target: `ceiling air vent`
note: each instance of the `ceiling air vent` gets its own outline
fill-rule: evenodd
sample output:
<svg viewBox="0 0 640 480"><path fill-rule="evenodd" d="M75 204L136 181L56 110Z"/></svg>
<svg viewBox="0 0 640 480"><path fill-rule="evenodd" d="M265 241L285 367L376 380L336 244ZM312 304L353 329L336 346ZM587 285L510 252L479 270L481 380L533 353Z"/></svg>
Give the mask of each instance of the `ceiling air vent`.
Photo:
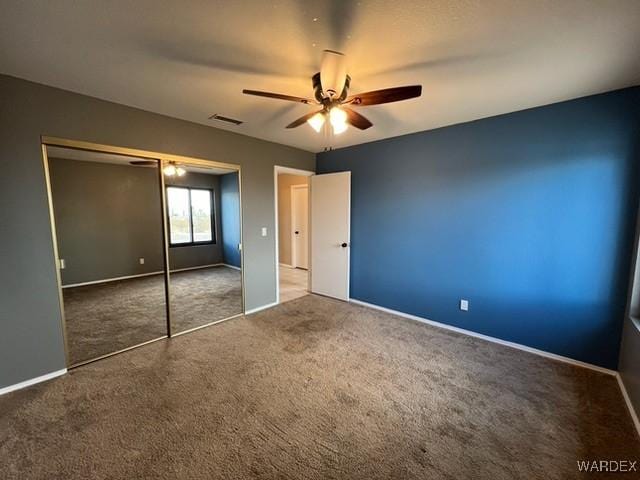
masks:
<svg viewBox="0 0 640 480"><path fill-rule="evenodd" d="M242 121L217 114L214 114L209 117L207 117L211 120L216 120L225 122L230 123L236 125L240 125L245 122Z"/></svg>

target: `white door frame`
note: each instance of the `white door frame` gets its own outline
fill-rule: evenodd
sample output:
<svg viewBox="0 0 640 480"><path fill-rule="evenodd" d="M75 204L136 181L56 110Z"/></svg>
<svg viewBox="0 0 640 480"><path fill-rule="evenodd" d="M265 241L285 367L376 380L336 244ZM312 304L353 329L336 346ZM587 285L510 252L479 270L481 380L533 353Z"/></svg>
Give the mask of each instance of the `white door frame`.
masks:
<svg viewBox="0 0 640 480"><path fill-rule="evenodd" d="M307 191L307 205L309 205L309 186L305 184L298 185L291 185L290 189L291 203L291 267L298 268L298 256L296 236L294 232L293 220L297 214L297 208L295 205L293 200L294 196L294 190L303 189ZM307 208L307 243L310 244L310 241L308 233L309 227L309 212L310 208ZM307 250L307 270L309 270L309 250Z"/></svg>
<svg viewBox="0 0 640 480"><path fill-rule="evenodd" d="M276 304L280 304L279 272L279 232L278 209L278 174L289 174L310 177L316 174L316 172L288 167L276 165L274 167L274 204L275 250L275 274L276 296ZM309 243L309 257L311 254L310 235L307 235ZM308 275L311 271L311 268L308 269Z"/></svg>

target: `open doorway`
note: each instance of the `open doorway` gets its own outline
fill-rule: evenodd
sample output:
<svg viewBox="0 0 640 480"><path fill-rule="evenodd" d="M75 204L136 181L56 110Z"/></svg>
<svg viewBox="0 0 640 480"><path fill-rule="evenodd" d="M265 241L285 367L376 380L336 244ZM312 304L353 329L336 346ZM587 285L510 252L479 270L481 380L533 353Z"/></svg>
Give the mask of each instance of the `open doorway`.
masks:
<svg viewBox="0 0 640 480"><path fill-rule="evenodd" d="M275 166L276 215L277 243L276 247L278 290L278 302L283 303L309 294L310 254L309 244L310 240L310 228L309 208L310 188L309 181L314 172Z"/></svg>

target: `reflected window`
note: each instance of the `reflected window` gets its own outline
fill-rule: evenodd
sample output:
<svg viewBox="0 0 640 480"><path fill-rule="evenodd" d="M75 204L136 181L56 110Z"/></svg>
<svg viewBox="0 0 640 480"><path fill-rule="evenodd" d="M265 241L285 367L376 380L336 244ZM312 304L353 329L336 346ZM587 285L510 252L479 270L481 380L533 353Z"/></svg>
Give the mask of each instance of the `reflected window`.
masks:
<svg viewBox="0 0 640 480"><path fill-rule="evenodd" d="M208 189L201 189L181 187L167 187L167 202L170 244L172 246L179 246L208 243L215 243L214 228L213 191Z"/></svg>

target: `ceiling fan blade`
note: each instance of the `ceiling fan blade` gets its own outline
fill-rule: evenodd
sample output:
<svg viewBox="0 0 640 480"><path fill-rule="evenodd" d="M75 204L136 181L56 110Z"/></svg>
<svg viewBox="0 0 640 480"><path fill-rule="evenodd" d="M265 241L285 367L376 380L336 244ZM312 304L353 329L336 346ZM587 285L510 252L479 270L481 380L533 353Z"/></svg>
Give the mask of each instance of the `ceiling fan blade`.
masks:
<svg viewBox="0 0 640 480"><path fill-rule="evenodd" d="M348 103L354 106L367 106L395 102L417 97L421 96L422 88L421 84L420 85L397 87L367 92L349 96L344 103Z"/></svg>
<svg viewBox="0 0 640 480"><path fill-rule="evenodd" d="M357 128L363 130L365 130L369 128L373 125L367 118L353 110L345 107L341 107L342 111L343 109L347 115L347 122Z"/></svg>
<svg viewBox="0 0 640 480"><path fill-rule="evenodd" d="M243 92L245 94L264 97L277 99L296 102L300 103L309 104L316 103L312 101L312 100L300 97L281 94L275 93L244 89Z"/></svg>
<svg viewBox="0 0 640 480"><path fill-rule="evenodd" d="M129 164L135 166L155 166L157 165L157 161L151 160L133 160L135 161L130 161Z"/></svg>
<svg viewBox="0 0 640 480"><path fill-rule="evenodd" d="M303 124L308 120L318 113L322 112L324 110L318 110L320 111L315 111L301 117L289 124L286 128L288 129L295 128Z"/></svg>

